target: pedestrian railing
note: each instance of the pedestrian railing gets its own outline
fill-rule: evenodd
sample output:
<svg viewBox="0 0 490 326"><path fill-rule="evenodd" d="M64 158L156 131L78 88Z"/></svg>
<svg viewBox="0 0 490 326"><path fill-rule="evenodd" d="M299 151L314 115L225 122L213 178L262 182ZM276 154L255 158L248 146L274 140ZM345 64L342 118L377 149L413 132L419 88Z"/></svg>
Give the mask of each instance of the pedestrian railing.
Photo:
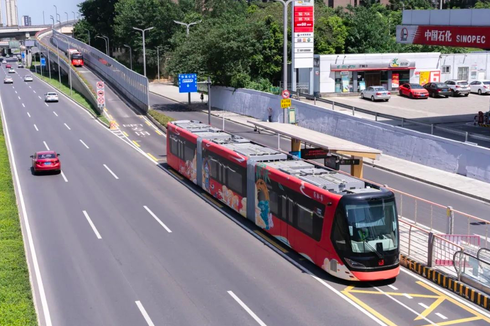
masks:
<svg viewBox="0 0 490 326"><path fill-rule="evenodd" d="M482 247L476 254L465 251L456 251L453 258L453 262L458 280L470 285L490 295L490 250Z"/></svg>

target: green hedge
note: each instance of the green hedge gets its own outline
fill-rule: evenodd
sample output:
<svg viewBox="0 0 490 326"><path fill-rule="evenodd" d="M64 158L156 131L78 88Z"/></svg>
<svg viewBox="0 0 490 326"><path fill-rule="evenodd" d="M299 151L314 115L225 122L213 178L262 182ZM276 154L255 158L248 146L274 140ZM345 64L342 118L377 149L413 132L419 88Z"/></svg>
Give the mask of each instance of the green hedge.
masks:
<svg viewBox="0 0 490 326"><path fill-rule="evenodd" d="M37 325L37 316L34 307L32 293L26 259L19 217L7 150L2 125L0 122L0 325L16 326Z"/></svg>
<svg viewBox="0 0 490 326"><path fill-rule="evenodd" d="M164 114L159 111L155 110L149 110L148 113L150 115L162 125L166 127L168 122L176 120Z"/></svg>

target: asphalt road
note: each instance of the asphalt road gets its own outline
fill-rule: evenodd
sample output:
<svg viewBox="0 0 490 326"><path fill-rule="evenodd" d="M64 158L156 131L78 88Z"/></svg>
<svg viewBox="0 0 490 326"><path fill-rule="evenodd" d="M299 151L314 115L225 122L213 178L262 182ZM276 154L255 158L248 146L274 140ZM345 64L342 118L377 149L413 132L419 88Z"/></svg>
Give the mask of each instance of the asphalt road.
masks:
<svg viewBox="0 0 490 326"><path fill-rule="evenodd" d="M332 278L294 253L261 235L255 227L218 203L203 198L200 191L143 155L149 151L165 153L164 135L158 138L159 149L150 148L150 143L136 147L133 142L107 130L81 109L61 96L59 103L45 104L41 96L50 88L37 79L32 83L23 83L20 71L13 85L0 85L1 98L26 209L22 214L28 216L53 325L324 325L339 324L380 325L407 324L421 325L472 318L474 326L490 323L490 317L473 306L421 280L404 270L393 284L382 283L369 285L349 284ZM32 176L29 155L47 146L62 153L63 175ZM36 286L35 297L40 301L41 293ZM132 111L122 112L130 116Z"/></svg>

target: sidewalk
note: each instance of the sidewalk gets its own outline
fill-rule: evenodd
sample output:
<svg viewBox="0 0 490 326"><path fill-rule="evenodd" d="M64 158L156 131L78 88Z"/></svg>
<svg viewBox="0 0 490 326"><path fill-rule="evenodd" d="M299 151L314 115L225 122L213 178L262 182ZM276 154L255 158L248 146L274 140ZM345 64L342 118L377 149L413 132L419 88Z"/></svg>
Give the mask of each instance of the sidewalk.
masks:
<svg viewBox="0 0 490 326"><path fill-rule="evenodd" d="M452 173L429 167L384 154L382 154L380 160L375 161L367 160L364 163L413 179L478 199L486 202L490 202L490 183L488 183ZM178 87L166 84L158 84L150 83L150 91L181 103L187 104L187 93L178 93ZM223 117L227 120L252 127L254 126L247 121L259 121L258 119L220 110L212 110L212 114L216 116ZM193 93L191 99L191 103L196 104L201 103L198 93ZM317 102L318 106L325 107L326 103ZM207 96L205 95L204 103L207 101ZM348 115L352 112L344 112Z"/></svg>

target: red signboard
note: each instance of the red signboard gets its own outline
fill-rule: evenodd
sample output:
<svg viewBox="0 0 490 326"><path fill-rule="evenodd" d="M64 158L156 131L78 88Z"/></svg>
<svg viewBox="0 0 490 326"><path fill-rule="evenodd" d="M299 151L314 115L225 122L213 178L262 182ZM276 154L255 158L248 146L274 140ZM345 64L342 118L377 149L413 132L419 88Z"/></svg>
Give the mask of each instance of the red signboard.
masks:
<svg viewBox="0 0 490 326"><path fill-rule="evenodd" d="M476 27L462 26L439 26L435 25L431 26L427 25L423 26L417 25L402 25L397 27L397 42L408 44L420 44L445 46L464 47L469 47L486 49L490 49L490 26L480 26Z"/></svg>
<svg viewBox="0 0 490 326"><path fill-rule="evenodd" d="M314 12L314 6L294 6L294 32L296 33L309 32L313 32Z"/></svg>

